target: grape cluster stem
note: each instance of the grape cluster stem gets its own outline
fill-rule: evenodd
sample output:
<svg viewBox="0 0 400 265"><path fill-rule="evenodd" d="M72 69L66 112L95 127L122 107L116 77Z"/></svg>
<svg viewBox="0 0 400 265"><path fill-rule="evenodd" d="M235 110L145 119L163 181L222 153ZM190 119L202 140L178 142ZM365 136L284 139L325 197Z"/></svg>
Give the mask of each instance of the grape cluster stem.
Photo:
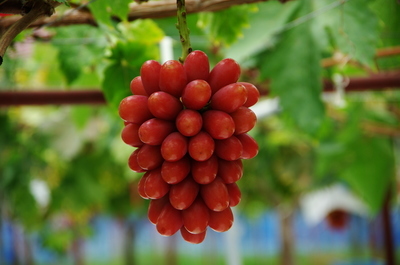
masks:
<svg viewBox="0 0 400 265"><path fill-rule="evenodd" d="M189 34L190 34L189 27L188 29L186 18L186 14L185 0L177 0L177 14L178 22L177 26L180 36L180 40L182 47L182 55L179 59L179 60L182 64L185 60L187 56L192 50Z"/></svg>

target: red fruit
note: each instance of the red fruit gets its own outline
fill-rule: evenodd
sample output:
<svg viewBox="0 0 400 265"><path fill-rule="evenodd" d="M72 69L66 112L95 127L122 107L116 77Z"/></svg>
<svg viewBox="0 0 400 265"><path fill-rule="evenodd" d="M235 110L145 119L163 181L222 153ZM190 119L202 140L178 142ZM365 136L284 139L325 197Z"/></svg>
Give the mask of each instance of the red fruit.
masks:
<svg viewBox="0 0 400 265"><path fill-rule="evenodd" d="M151 113L148 108L148 97L140 95L133 95L125 98L120 102L119 109L119 114L122 119L131 123L135 123L140 124L154 116Z"/></svg>
<svg viewBox="0 0 400 265"><path fill-rule="evenodd" d="M186 209L182 211L183 226L185 227L187 231L193 234L197 234L202 233L207 229L209 218L209 209L200 197L198 197L192 204L191 206Z"/></svg>
<svg viewBox="0 0 400 265"><path fill-rule="evenodd" d="M215 153L219 158L230 161L237 160L237 159L241 158L243 151L243 147L241 142L237 137L233 136L229 137L229 138L221 140L216 140L215 143Z"/></svg>
<svg viewBox="0 0 400 265"><path fill-rule="evenodd" d="M162 91L158 91L153 93L148 99L148 108L151 113L156 117L161 119L170 120L174 120L179 113L183 108L182 103L178 99L171 95L167 93Z"/></svg>
<svg viewBox="0 0 400 265"><path fill-rule="evenodd" d="M133 151L128 160L128 164L129 168L135 172L139 173L144 172L145 172L145 170L139 166L137 159L138 153L140 149L135 149L137 150Z"/></svg>
<svg viewBox="0 0 400 265"><path fill-rule="evenodd" d="M139 124L132 123L128 123L123 129L121 133L121 137L124 143L135 147L139 147L143 145L143 142L140 140L138 131L140 126Z"/></svg>
<svg viewBox="0 0 400 265"><path fill-rule="evenodd" d="M233 183L241 179L243 175L243 164L241 160L239 159L232 161L227 161L222 159L218 159L218 176L222 178L222 180L226 183Z"/></svg>
<svg viewBox="0 0 400 265"><path fill-rule="evenodd" d="M240 84L245 86L247 91L247 100L244 104L243 106L248 107L250 107L254 105L258 102L260 95L259 91L253 84L245 82L237 82Z"/></svg>
<svg viewBox="0 0 400 265"><path fill-rule="evenodd" d="M228 207L224 210L219 212L214 211L210 211L209 227L215 231L220 232L224 232L228 230L232 227L234 219L234 217L232 211L230 207Z"/></svg>
<svg viewBox="0 0 400 265"><path fill-rule="evenodd" d="M182 135L187 136L193 136L200 132L200 131L202 127L202 117L200 113L196 111L188 109L183 109L178 115L176 119L176 126L178 130Z"/></svg>
<svg viewBox="0 0 400 265"><path fill-rule="evenodd" d="M226 58L217 63L211 71L209 77L208 83L210 84L212 91L213 94L219 90L221 88L232 83L233 83L237 82L240 76L240 72L241 72L239 64L234 60L229 58Z"/></svg>
<svg viewBox="0 0 400 265"><path fill-rule="evenodd" d="M238 83L233 83L223 87L216 92L214 94L211 99L210 103L211 108L215 110L220 110L229 113L236 111L240 107L246 102L247 98L247 92L246 88L242 85Z"/></svg>
<svg viewBox="0 0 400 265"><path fill-rule="evenodd" d="M152 60L148 60L141 66L140 73L144 90L146 91L147 95L150 95L155 92L160 90L159 85L160 73L161 65L159 62Z"/></svg>
<svg viewBox="0 0 400 265"><path fill-rule="evenodd" d="M130 84L130 89L133 95L139 95L148 96L147 92L145 90L143 85L141 76L136 76L138 77L133 78Z"/></svg>
<svg viewBox="0 0 400 265"><path fill-rule="evenodd" d="M241 197L241 192L237 184L236 183L232 183L230 184L226 184L227 190L228 188L229 199L229 203L230 207L233 207L240 203Z"/></svg>
<svg viewBox="0 0 400 265"><path fill-rule="evenodd" d="M204 161L197 161L193 160L192 162L191 173L195 181L200 184L207 184L213 181L217 175L218 169L218 158L214 155L212 155L208 160Z"/></svg>
<svg viewBox="0 0 400 265"><path fill-rule="evenodd" d="M161 90L170 94L178 98L182 95L182 92L187 83L187 79L185 70L183 66L179 61L173 60L169 60L164 63L161 67L160 72L159 86Z"/></svg>
<svg viewBox="0 0 400 265"><path fill-rule="evenodd" d="M170 189L170 185L168 184L162 179L161 174L161 169L159 168L149 171L148 171L147 175L148 175L145 183L144 184L144 191L148 198L153 199L159 199L166 195Z"/></svg>
<svg viewBox="0 0 400 265"><path fill-rule="evenodd" d="M144 189L145 183L149 174L147 171L141 178L138 183L138 192L141 197L145 199L149 199L149 198L145 192L145 187Z"/></svg>
<svg viewBox="0 0 400 265"><path fill-rule="evenodd" d="M183 210L188 208L188 207L192 205L193 201L196 199L199 189L199 184L194 181L191 177L186 177L184 180L174 185L172 185L170 190L169 197L170 202L173 207L179 210Z"/></svg>
<svg viewBox="0 0 400 265"><path fill-rule="evenodd" d="M336 230L340 230L344 229L347 225L349 221L349 216L348 212L342 209L335 209L328 213L327 217L326 215L326 220L329 227Z"/></svg>
<svg viewBox="0 0 400 265"><path fill-rule="evenodd" d="M200 191L201 196L208 208L213 211L222 211L226 209L229 205L229 196L227 188L225 184L221 178L216 176L215 180L208 184L204 185L201 186Z"/></svg>
<svg viewBox="0 0 400 265"><path fill-rule="evenodd" d="M196 50L197 51L192 51L186 58L183 66L184 66L186 73L188 83L189 82L198 79L207 81L208 80L210 68L208 56L202 51Z"/></svg>
<svg viewBox="0 0 400 265"><path fill-rule="evenodd" d="M204 241L206 235L206 231L203 232L199 234L193 234L189 232L183 227L182 226L180 230L181 232L182 238L186 241L193 244L198 244Z"/></svg>
<svg viewBox="0 0 400 265"><path fill-rule="evenodd" d="M164 236L170 236L176 233L181 228L183 224L181 215L181 211L176 209L168 202L164 206L157 220L156 228L159 233Z"/></svg>
<svg viewBox="0 0 400 265"><path fill-rule="evenodd" d="M231 116L234 121L235 125L235 135L246 133L252 129L255 125L257 120L257 118L254 112L250 109L246 107L242 106L241 106L234 112L230 113Z"/></svg>
<svg viewBox="0 0 400 265"><path fill-rule="evenodd" d="M143 123L139 128L138 133L140 140L144 143L151 145L161 145L165 138L171 133L175 130L175 126L172 122L156 118L152 118Z"/></svg>
<svg viewBox="0 0 400 265"><path fill-rule="evenodd" d="M165 181L169 184L175 184L181 182L190 172L191 165L190 164L190 159L187 157L183 157L183 158L179 160L174 162L164 161L161 168L161 174L164 180Z"/></svg>
<svg viewBox="0 0 400 265"><path fill-rule="evenodd" d="M178 132L173 132L166 137L162 143L161 148L161 153L163 158L167 161L172 162L177 161L181 159L186 155L188 148L188 139L184 136Z"/></svg>
<svg viewBox="0 0 400 265"><path fill-rule="evenodd" d="M144 144L139 150L137 156L137 162L140 167L145 170L152 170L162 165L162 164L164 160L161 154L160 147L161 146L156 146Z"/></svg>
<svg viewBox="0 0 400 265"><path fill-rule="evenodd" d="M258 154L259 147L255 139L250 136L249 134L245 133L244 134L236 135L237 139L241 142L243 147L243 151L241 157L243 159L250 159L254 157Z"/></svg>
<svg viewBox="0 0 400 265"><path fill-rule="evenodd" d="M225 112L217 110L208 110L202 114L203 120L203 127L206 132L210 134L212 138L217 139L226 139L230 137L234 134L235 129L235 125L233 120L231 116Z"/></svg>
<svg viewBox="0 0 400 265"><path fill-rule="evenodd" d="M185 86L185 87L182 94L182 101L186 108L197 110L199 110L206 106L206 105L210 100L212 92L210 86L206 81L202 80L193 80Z"/></svg>
<svg viewBox="0 0 400 265"><path fill-rule="evenodd" d="M156 224L159 216L160 216L161 212L164 207L169 201L169 200L168 196L165 196L159 199L154 199L150 201L148 209L148 213L147 215L149 220L152 224Z"/></svg>
<svg viewBox="0 0 400 265"><path fill-rule="evenodd" d="M190 138L188 146L188 150L189 154L194 160L199 161L204 161L210 158L214 152L214 150L215 144L213 139L207 132L201 131L198 134Z"/></svg>

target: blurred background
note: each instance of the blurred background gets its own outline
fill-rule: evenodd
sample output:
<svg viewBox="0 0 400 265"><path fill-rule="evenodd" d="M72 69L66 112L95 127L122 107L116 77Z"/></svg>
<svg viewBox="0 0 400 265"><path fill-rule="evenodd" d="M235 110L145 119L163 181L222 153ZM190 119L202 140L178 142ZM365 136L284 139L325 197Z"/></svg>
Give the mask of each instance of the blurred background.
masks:
<svg viewBox="0 0 400 265"><path fill-rule="evenodd" d="M147 218L148 202L137 195L137 183L141 175L130 170L126 162L134 149L122 143L120 136L123 125L117 111L120 100L130 94L129 83L139 72L142 62L152 59L162 62L180 57L181 52L175 14L169 11L174 1L150 1L146 3L95 1L74 1L58 7L52 17L38 20L35 25L21 32L8 48L0 69L0 265L43 265L220 264L235 265L262 264L305 265L394 265L400 263L400 177L399 173L400 143L400 6L397 1L374 0L367 4L360 0L338 1L244 1L252 4L203 1L195 6L188 0L188 22L193 49L200 49L208 54L212 66L225 57L235 58L242 66L241 80L255 84L261 92L260 102L252 107L258 118L258 123L250 133L258 142L260 149L256 158L244 161L244 177L237 182L242 192L242 202L234 208L235 223L227 233L209 231L204 242L196 246L183 241L179 234L168 238L160 236ZM1 16L0 21L1 35L22 16Z"/></svg>

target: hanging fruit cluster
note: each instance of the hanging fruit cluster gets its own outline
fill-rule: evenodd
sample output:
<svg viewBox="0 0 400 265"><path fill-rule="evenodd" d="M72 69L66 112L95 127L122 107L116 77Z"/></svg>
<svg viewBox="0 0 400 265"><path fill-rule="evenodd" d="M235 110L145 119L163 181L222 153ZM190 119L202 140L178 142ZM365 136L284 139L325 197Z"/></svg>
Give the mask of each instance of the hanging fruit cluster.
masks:
<svg viewBox="0 0 400 265"><path fill-rule="evenodd" d="M168 61L161 65L158 61L148 60L142 65L139 76L133 79L130 86L133 95L127 97L122 100L119 107L119 114L126 124L122 132L122 138L125 143L137 148L129 158L128 165L134 172L145 172L138 184L138 191L142 198L151 199L148 210L148 217L161 235L170 236L180 230L183 238L190 243L199 243L203 241L208 227L219 232L224 232L231 228L234 219L231 208L240 202L241 193L236 183L243 175L242 159L252 159L258 152L258 144L248 133L256 124L256 114L249 108L259 100L259 92L253 84L238 81L240 74L240 66L232 59L223 59L210 71L208 56L203 51L192 51L183 64L175 60Z"/></svg>

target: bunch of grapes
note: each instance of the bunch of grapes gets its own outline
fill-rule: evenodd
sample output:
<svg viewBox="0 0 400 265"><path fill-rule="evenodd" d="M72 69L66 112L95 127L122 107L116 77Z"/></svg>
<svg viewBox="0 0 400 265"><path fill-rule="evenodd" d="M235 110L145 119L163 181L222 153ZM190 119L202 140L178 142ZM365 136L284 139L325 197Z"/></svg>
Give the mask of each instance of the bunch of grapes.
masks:
<svg viewBox="0 0 400 265"><path fill-rule="evenodd" d="M130 88L133 94L123 99L119 107L119 114L126 124L122 132L122 138L125 143L136 148L129 158L128 164L133 171L144 173L138 184L138 191L141 197L151 200L148 209L148 217L161 235L171 236L180 230L182 236L186 241L197 244L202 242L206 235L207 227L219 232L230 230L234 219L231 208L240 202L241 193L236 182L243 177L242 159L252 159L258 152L258 144L248 133L256 124L256 114L249 108L258 101L260 94L253 84L238 81L241 69L237 62L229 58L221 60L210 72L208 56L203 51L192 51L183 64L173 59L161 64L153 60L146 61L141 67L140 74L131 81Z"/></svg>

